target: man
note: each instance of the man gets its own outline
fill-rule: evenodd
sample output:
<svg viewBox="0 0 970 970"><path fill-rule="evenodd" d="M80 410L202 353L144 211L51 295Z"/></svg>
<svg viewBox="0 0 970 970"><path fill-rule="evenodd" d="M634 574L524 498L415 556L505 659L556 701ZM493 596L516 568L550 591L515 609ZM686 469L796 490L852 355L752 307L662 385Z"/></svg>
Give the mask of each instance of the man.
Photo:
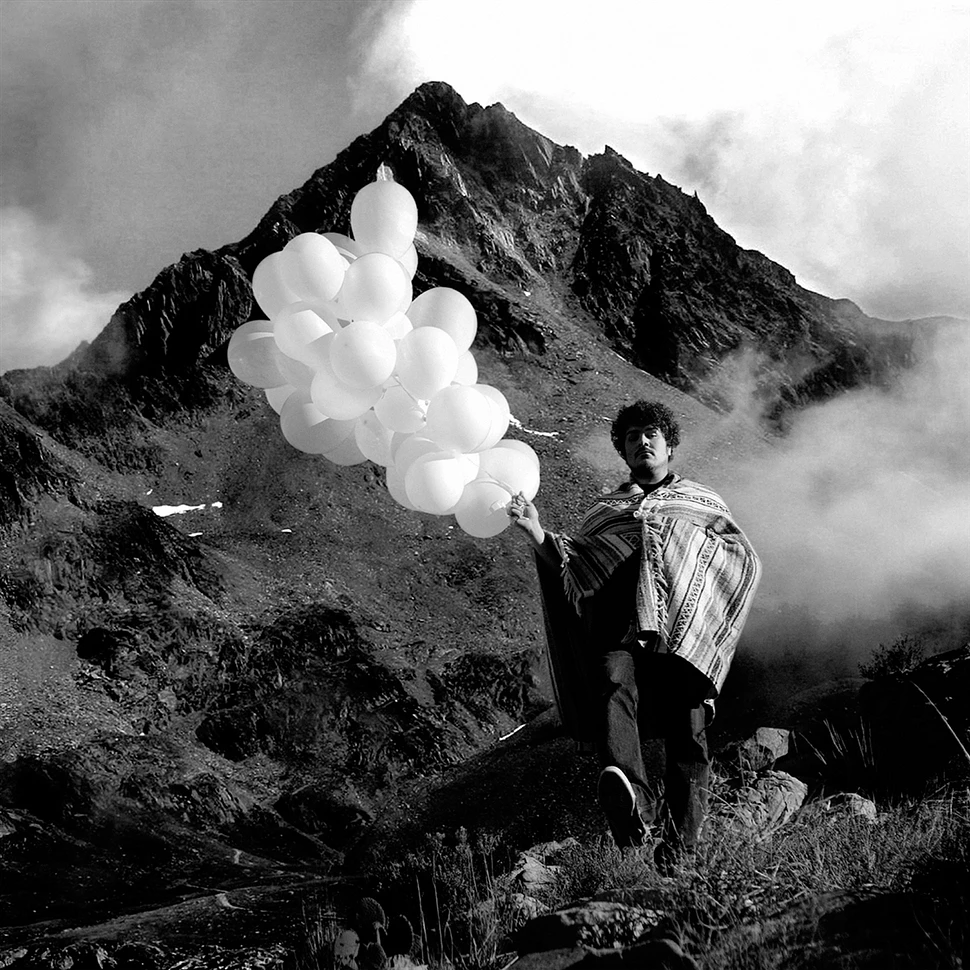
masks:
<svg viewBox="0 0 970 970"><path fill-rule="evenodd" d="M642 846L652 823L659 823L658 865L665 867L696 845L707 806L710 770L705 730L734 653L761 572L759 559L718 495L705 486L679 477L668 468L679 440L679 427L671 410L660 402L639 401L621 410L610 428L613 444L630 469L630 480L592 504L575 536L546 532L535 505L520 495L514 496L507 513L534 544L542 594L553 684L564 725L576 740L595 743L602 767L597 794L618 847ZM641 741L663 738L665 755L662 789L647 778Z"/></svg>

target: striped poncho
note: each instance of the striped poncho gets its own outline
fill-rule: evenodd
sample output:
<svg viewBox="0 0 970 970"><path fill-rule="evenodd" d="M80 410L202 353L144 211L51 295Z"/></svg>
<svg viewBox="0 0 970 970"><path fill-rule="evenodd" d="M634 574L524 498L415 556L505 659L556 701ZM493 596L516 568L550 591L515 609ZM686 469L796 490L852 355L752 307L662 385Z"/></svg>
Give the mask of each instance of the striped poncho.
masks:
<svg viewBox="0 0 970 970"><path fill-rule="evenodd" d="M588 511L576 535L551 535L561 568L537 558L544 607L550 665L557 703L567 730L581 741L593 738L588 696L592 661L600 641L651 641L657 650L679 655L696 667L710 682L709 699L716 697L725 679L760 576L760 562L749 541L733 521L724 501L707 486L674 476L647 495L634 483L599 499Z"/></svg>

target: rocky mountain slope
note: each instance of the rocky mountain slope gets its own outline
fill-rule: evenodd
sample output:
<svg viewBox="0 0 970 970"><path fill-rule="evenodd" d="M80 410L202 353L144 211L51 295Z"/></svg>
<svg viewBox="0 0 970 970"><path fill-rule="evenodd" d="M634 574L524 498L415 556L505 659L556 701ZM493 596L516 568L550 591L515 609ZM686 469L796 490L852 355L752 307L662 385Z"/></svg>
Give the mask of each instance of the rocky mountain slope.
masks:
<svg viewBox="0 0 970 970"><path fill-rule="evenodd" d="M355 883L342 861L392 798L398 808L432 779L548 709L541 624L530 555L515 535L473 540L447 518L412 513L391 502L375 464L341 467L290 449L261 393L239 383L226 368L225 346L235 327L260 314L249 283L254 266L300 231L347 231L351 199L384 163L417 199L420 218L416 290L451 285L467 295L480 317L475 351L482 379L503 390L516 421L509 435L530 442L542 460L542 509L550 527L566 527L588 496L623 474L606 432L617 407L636 397L656 397L674 407L687 431L678 468L730 494L737 462L772 448L764 432L723 418L725 363L735 351L758 347L760 408L780 428L792 409L861 383L887 381L915 352L910 327L868 319L852 303L811 293L763 255L739 249L693 196L635 169L612 149L590 159L527 128L501 106L467 105L445 84L427 84L299 188L277 200L247 238L213 252L190 252L119 309L99 337L56 367L6 373L0 380L0 836L2 940L67 939L96 924L105 937L164 931L189 950L214 932L244 932L217 895L232 887L254 894L268 914L299 903L299 887ZM590 807L574 765L570 805L534 817L575 827ZM155 510L184 505L192 510L164 517Z"/></svg>

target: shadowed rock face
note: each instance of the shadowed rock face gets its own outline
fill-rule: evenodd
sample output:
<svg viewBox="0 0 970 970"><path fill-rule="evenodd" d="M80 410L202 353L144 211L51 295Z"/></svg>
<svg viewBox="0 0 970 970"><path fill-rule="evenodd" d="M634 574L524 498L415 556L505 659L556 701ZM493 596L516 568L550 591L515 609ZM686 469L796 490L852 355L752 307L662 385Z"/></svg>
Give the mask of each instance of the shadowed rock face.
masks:
<svg viewBox="0 0 970 970"><path fill-rule="evenodd" d="M0 803L0 911L12 913L0 936L30 940L97 921L123 939L140 907L170 908L154 924L206 926L213 889L246 892L284 924L290 881L345 877L340 853L365 866L370 848L405 844L409 804L430 804L429 779L481 752L548 707L532 560L515 536L473 541L448 520L409 512L390 502L378 466L339 467L290 449L261 393L237 383L226 367L225 344L235 327L259 314L248 282L259 261L302 231L348 231L351 199L386 163L417 200L420 217L416 290L450 285L467 294L480 316L476 351L482 382L500 387L542 463L544 512L558 528L620 472L603 425L622 403L644 395L662 400L704 441L716 441L716 414L686 392L717 370L724 355L753 342L763 351L764 408L781 416L786 408L881 375L906 361L910 340L904 328L877 327L853 305L807 292L767 257L739 249L696 200L607 150L590 159L533 131L500 106L466 105L447 84L424 84L382 123L273 205L248 236L215 252L191 251L118 309L100 336L55 367L7 373L0 380ZM600 826L590 796L591 768L554 728L528 749L527 769L497 802L506 816L534 794L507 837L533 842ZM765 446L762 436L739 429L721 465ZM430 819L480 822L488 807L479 782L475 804ZM240 931L239 913L219 904L217 925L234 938ZM163 519L151 507L201 503L203 509ZM550 785L533 793L533 769Z"/></svg>

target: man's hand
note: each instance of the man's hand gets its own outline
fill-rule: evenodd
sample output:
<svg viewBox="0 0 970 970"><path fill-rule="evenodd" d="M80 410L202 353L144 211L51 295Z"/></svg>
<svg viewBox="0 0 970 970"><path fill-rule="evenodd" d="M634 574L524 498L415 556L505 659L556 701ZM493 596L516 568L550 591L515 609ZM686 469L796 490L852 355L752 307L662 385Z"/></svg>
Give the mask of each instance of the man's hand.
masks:
<svg viewBox="0 0 970 970"><path fill-rule="evenodd" d="M540 523L538 512L535 505L521 492L513 496L507 510L508 515L512 520L513 524L527 534L536 546L541 546L545 538L545 532Z"/></svg>

